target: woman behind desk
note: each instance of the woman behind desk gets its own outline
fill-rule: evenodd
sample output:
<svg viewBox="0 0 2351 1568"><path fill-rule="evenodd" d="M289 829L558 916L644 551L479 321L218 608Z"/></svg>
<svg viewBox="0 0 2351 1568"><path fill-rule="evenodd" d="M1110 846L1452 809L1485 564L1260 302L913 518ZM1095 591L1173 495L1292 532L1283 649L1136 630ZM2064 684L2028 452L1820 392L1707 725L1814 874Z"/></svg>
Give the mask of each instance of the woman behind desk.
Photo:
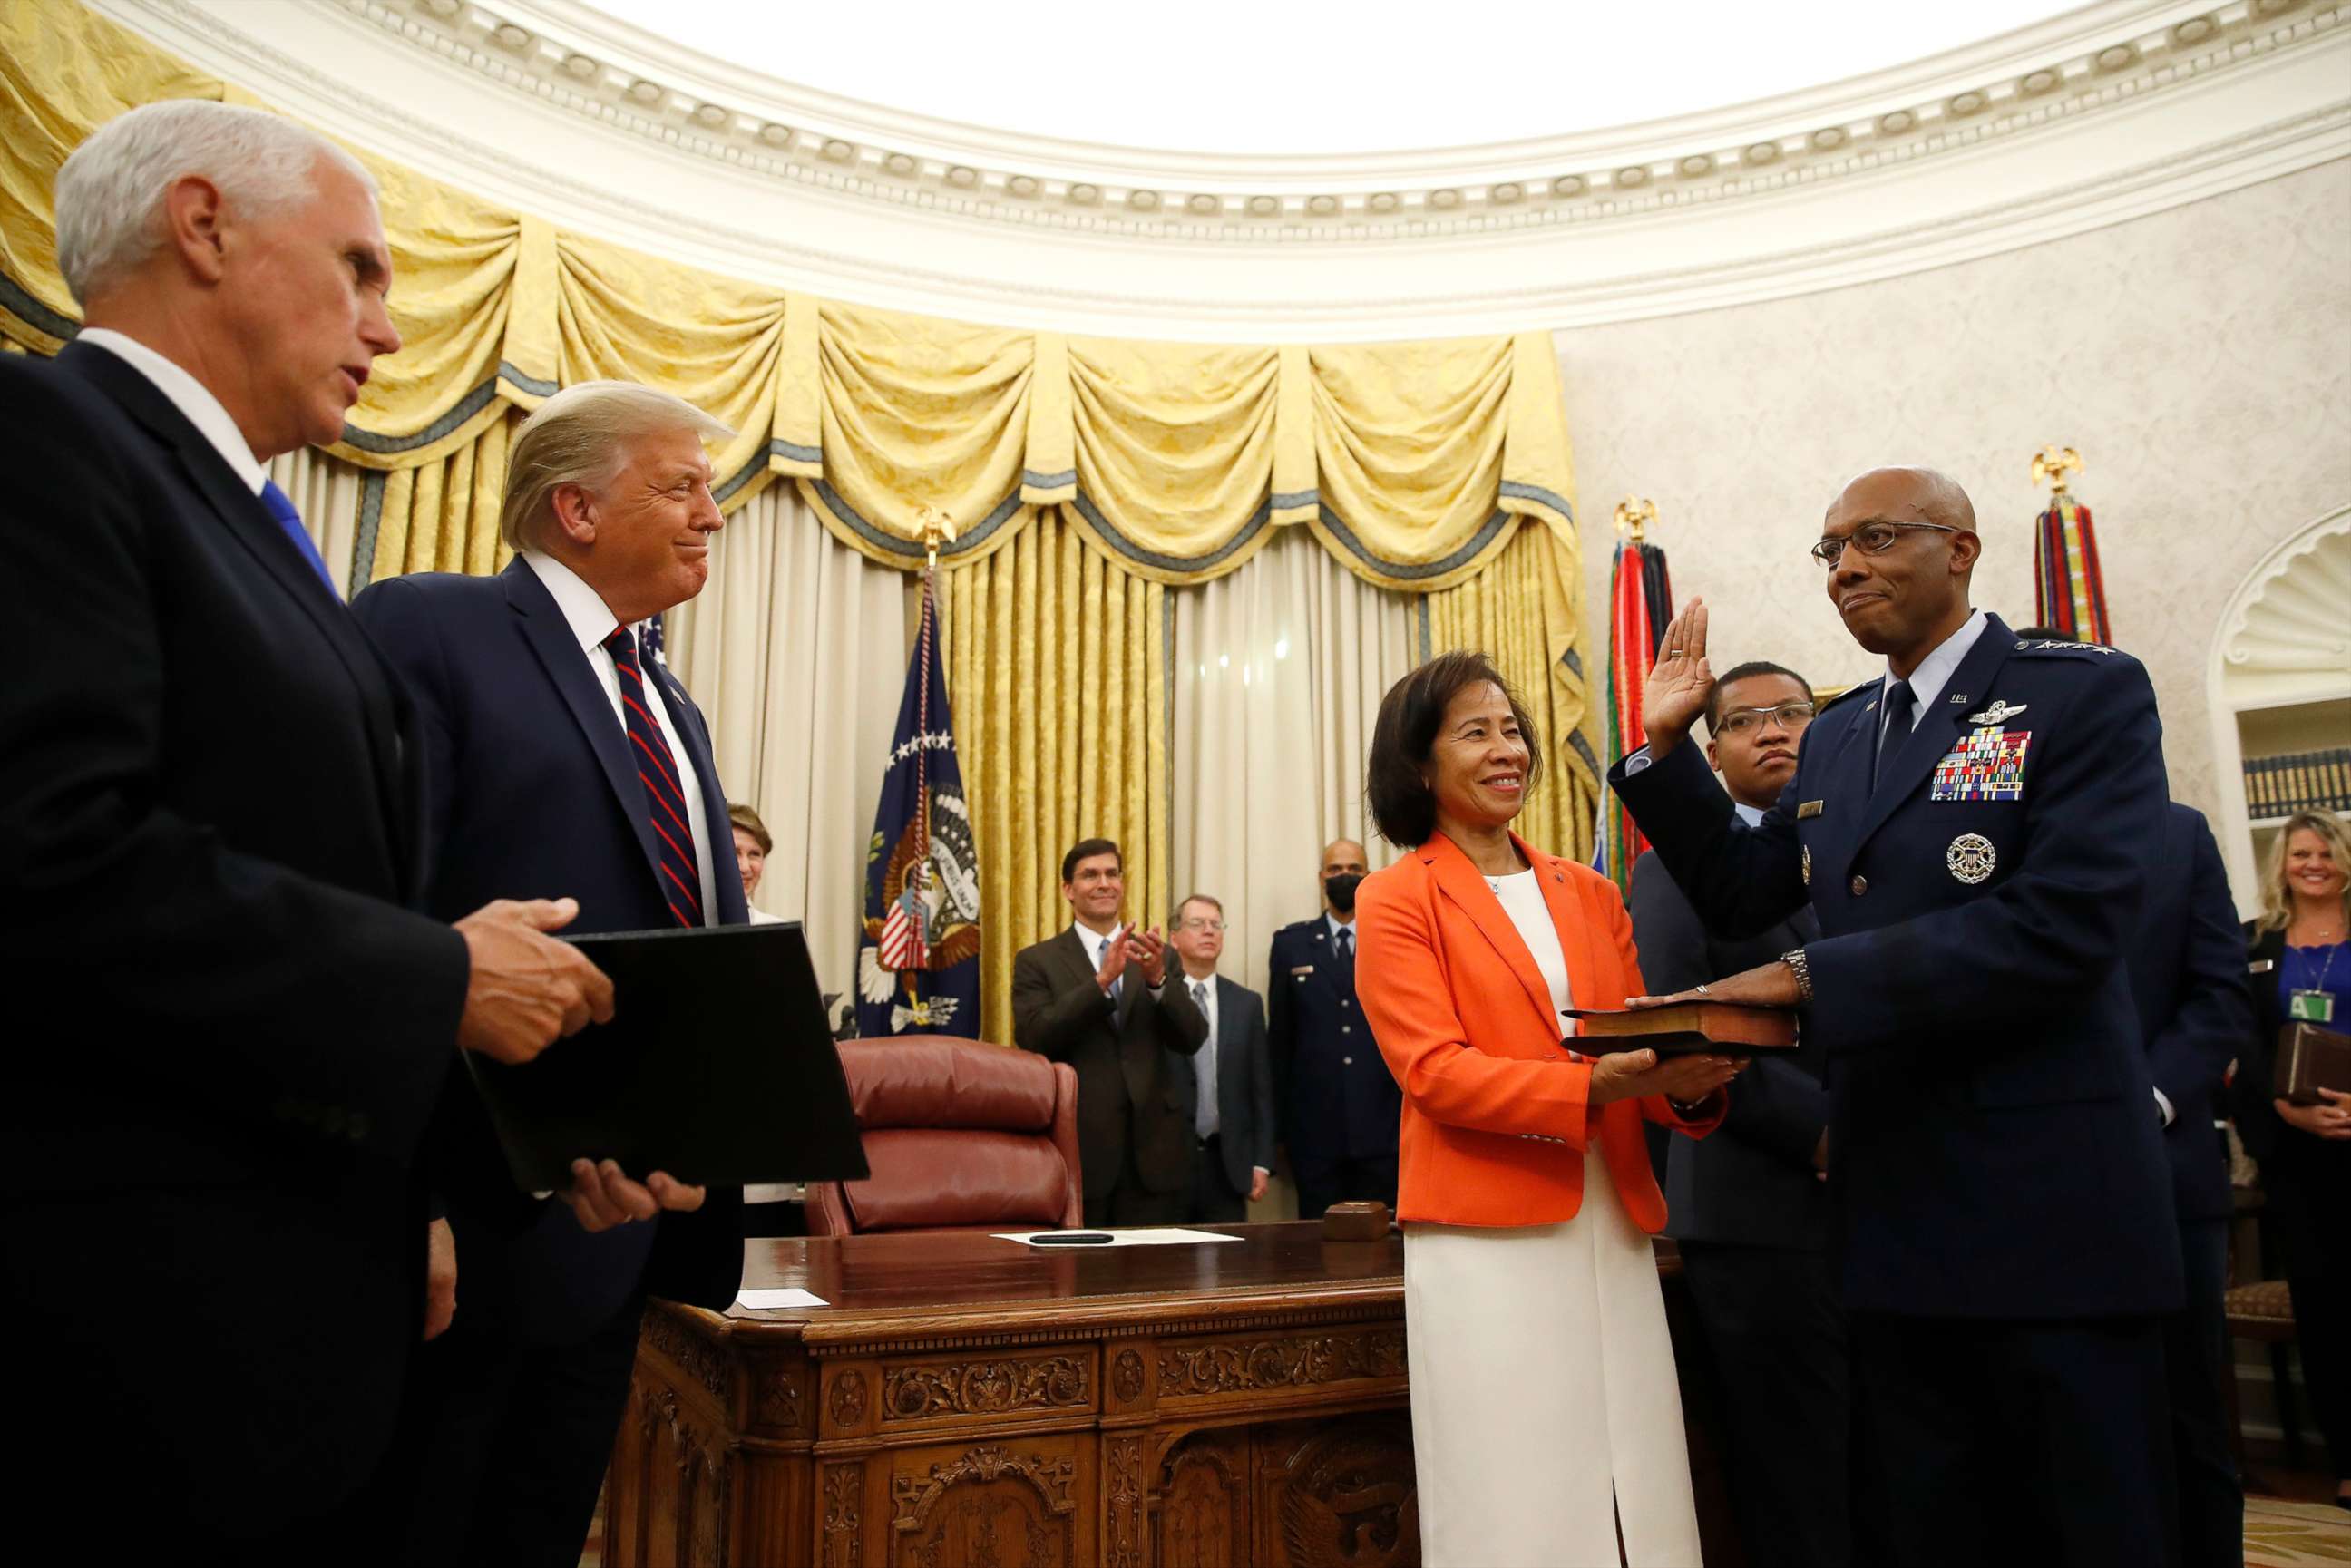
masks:
<svg viewBox="0 0 2351 1568"><path fill-rule="evenodd" d="M2248 926L2256 1032L2239 1060L2232 1092L2241 1136L2261 1166L2273 1237L2278 1244L2289 1284L2306 1385L2338 1479L2336 1501L2351 1509L2351 1098L2336 1093L2317 1106L2296 1106L2276 1097L2273 1066L2277 1040L2296 993L2321 999L2304 1002L2303 1016L2339 1032L2351 1032L2351 833L2330 813L2304 812L2288 819L2273 848L2262 883L2263 913Z"/></svg>
<svg viewBox="0 0 2351 1568"><path fill-rule="evenodd" d="M1379 831L1412 852L1364 881L1358 894L1358 998L1404 1096L1399 1148L1409 1375L1424 1558L1433 1566L1617 1563L1619 1533L1631 1568L1698 1563L1699 1548L1672 1353L1650 1239L1667 1216L1644 1144L1643 1117L1699 1135L1719 1122L1737 1062L1720 1056L1657 1059L1646 1051L1585 1059L1562 1039L1562 1008L1620 1006L1641 988L1628 917L1615 886L1592 871L1531 848L1509 830L1541 768L1527 716L1484 656L1456 652L1424 664L1386 694L1373 737L1366 795Z"/></svg>

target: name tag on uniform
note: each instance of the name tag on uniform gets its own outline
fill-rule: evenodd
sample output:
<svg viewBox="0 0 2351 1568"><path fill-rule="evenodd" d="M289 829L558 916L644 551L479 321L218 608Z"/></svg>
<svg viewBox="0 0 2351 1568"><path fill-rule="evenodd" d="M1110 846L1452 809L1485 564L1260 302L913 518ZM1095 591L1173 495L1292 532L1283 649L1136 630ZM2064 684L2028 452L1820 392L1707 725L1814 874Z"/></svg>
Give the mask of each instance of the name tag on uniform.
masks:
<svg viewBox="0 0 2351 1568"><path fill-rule="evenodd" d="M1998 727L1972 730L1957 741L1934 769L1929 801L2021 801L2022 795L2022 779L2032 731L2009 732Z"/></svg>
<svg viewBox="0 0 2351 1568"><path fill-rule="evenodd" d="M1800 803L1796 814L1798 820L1806 820L1819 817L1823 814L1824 800L1816 800Z"/></svg>
<svg viewBox="0 0 2351 1568"><path fill-rule="evenodd" d="M2248 965L2248 974L2267 974L2274 971L2277 966L2274 959L2260 959L2252 961Z"/></svg>
<svg viewBox="0 0 2351 1568"><path fill-rule="evenodd" d="M1310 965L1293 967L1288 971L1292 977L1301 978L1311 975L1314 971L1314 966Z"/></svg>

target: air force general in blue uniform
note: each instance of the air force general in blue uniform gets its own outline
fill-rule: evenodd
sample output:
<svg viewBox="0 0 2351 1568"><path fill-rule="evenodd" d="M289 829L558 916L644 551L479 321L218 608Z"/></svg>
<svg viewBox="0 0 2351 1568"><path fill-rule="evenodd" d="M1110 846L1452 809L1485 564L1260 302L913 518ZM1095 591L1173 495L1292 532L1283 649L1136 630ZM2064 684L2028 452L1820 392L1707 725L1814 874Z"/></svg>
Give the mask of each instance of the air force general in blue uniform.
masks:
<svg viewBox="0 0 2351 1568"><path fill-rule="evenodd" d="M1301 1218L1319 1218L1335 1201L1376 1200L1394 1207L1397 1193L1401 1090L1381 1054L1355 997L1353 889L1363 880L1360 848L1342 840L1325 851L1325 872L1341 863L1344 868L1324 877L1325 910L1315 917L1277 929L1270 949L1269 1027L1280 1122L1298 1185Z"/></svg>
<svg viewBox="0 0 2351 1568"><path fill-rule="evenodd" d="M1876 1458L1900 1561L1976 1564L2026 1553L2062 1563L2165 1563L2175 1554L2158 1315L2181 1304L2181 1261L2160 1128L2124 957L2167 810L2159 723L2147 673L2128 655L2095 646L2024 640L1964 601L1977 543L1964 493L1923 470L1884 470L1857 481L1830 515L1831 591L1857 641L1913 668L1859 686L1825 708L1804 736L1795 777L1759 826L1744 827L1692 744L1620 762L1610 779L1710 928L1729 937L1760 931L1810 903L1823 934L1784 961L1712 988L1729 1000L1769 1000L1770 976L1809 996L1802 1028L1828 1051L1832 1234L1850 1327L1860 1445ZM1703 675L1703 612L1695 605L1667 633L1667 659L1680 636Z"/></svg>

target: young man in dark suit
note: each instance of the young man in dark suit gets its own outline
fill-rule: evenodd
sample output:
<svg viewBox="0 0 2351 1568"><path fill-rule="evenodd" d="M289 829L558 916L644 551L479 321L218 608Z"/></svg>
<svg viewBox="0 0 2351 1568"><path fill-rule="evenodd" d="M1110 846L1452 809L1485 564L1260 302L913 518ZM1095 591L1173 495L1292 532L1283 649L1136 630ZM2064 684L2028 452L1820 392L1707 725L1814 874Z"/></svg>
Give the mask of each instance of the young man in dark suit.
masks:
<svg viewBox="0 0 2351 1568"><path fill-rule="evenodd" d="M1685 737L1711 689L1701 600L1669 624L1644 699L1649 746L1611 770L1611 781L1711 931L1745 936L1811 904L1824 935L1769 964L1707 983L1711 999L1805 1008L1803 1026L1828 1053L1832 1219L1863 1445L1886 1499L1894 1561L1971 1565L2027 1551L2066 1563L2165 1563L2175 1553L2171 1461L2160 1322L2182 1304L2180 1247L2126 960L2167 803L2159 721L2145 669L2114 649L2021 639L1968 601L1980 543L1966 493L1933 470L1886 467L1855 478L1832 503L1811 550L1847 632L1887 669L1823 709L1805 734L1795 777L1759 827L1744 826Z"/></svg>
<svg viewBox="0 0 2351 1568"><path fill-rule="evenodd" d="M1362 1014L1355 994L1354 897L1368 869L1364 848L1350 839L1325 845L1318 867L1322 912L1315 918L1283 926L1273 936L1270 956L1269 1032L1281 1131L1298 1185L1301 1218L1319 1218L1333 1202L1373 1199L1395 1207L1402 1093Z"/></svg>
<svg viewBox="0 0 2351 1568"><path fill-rule="evenodd" d="M1806 1036L1794 1053L1756 1060L1731 1092L1728 1114L1710 1138L1671 1138L1665 1181L1668 1220L1721 1397L1725 1467L1746 1555L1755 1568L1782 1564L1839 1568L1855 1562L1846 1333L1826 1252L1825 1132L1829 1111L1822 1042ZM1796 772L1798 750L1813 712L1813 692L1798 674L1780 665L1758 661L1736 666L1718 682L1707 703L1708 755L1741 822L1758 824ZM1652 850L1635 860L1627 901L1645 982L1653 992L1675 992L1765 963L1821 936L1809 907L1750 938L1713 937Z"/></svg>
<svg viewBox="0 0 2351 1568"><path fill-rule="evenodd" d="M1207 1024L1183 985L1167 985L1167 955L1160 932L1139 933L1120 919L1124 893L1123 854L1113 841L1094 837L1071 847L1062 862L1062 893L1073 914L1071 927L1015 955L1012 988L1017 1045L1073 1066L1078 1077L1078 1114L1085 1223L1089 1225L1159 1226L1179 1222L1189 1197L1195 1143L1167 1058L1195 1054L1207 1036Z"/></svg>
<svg viewBox="0 0 2351 1568"><path fill-rule="evenodd" d="M412 574L371 586L354 608L413 688L424 734L433 853L432 907L461 907L488 887L523 897L559 887L578 898L582 933L744 925L747 914L709 735L701 712L657 659L643 657L634 627L698 592L707 575L710 540L721 526L704 442L726 427L675 397L626 382L574 385L547 401L516 436L500 528L518 554L497 577ZM453 1079L440 1108L432 1152L456 1254L456 1309L449 1333L427 1348L393 1458L415 1487L404 1523L412 1561L576 1563L625 1398L643 1304L649 1294L723 1310L740 1283L740 1189L713 1191L581 1160L559 1202L537 1201L516 1191L471 1083Z"/></svg>
<svg viewBox="0 0 2351 1568"><path fill-rule="evenodd" d="M1171 940L1182 965L1184 985L1207 1024L1207 1038L1197 1054L1169 1058L1197 1145L1187 1220L1191 1223L1233 1223L1247 1219L1247 1205L1263 1198L1275 1158L1272 1088L1262 998L1257 993L1217 974L1225 937L1224 907L1210 895L1194 894L1180 903L1170 920Z"/></svg>
<svg viewBox="0 0 2351 1568"><path fill-rule="evenodd" d="M26 1036L0 1112L13 1170L0 1219L0 1304L17 1357L11 1397L38 1426L12 1464L12 1486L86 1538L85 1556L190 1563L333 1560L353 1537L360 1491L392 1433L403 1370L426 1324L425 1198L413 1163L434 1099L460 1047L517 1062L610 1009L610 985L575 951L540 934L569 918L569 904L459 906L439 920L411 912L422 883L421 728L397 681L350 617L266 460L338 436L373 359L399 346L384 304L392 266L365 171L316 134L262 112L190 99L144 107L103 127L66 162L56 194L60 264L86 322L54 364L1 355L0 616L16 650L0 695L0 981L61 1021Z"/></svg>

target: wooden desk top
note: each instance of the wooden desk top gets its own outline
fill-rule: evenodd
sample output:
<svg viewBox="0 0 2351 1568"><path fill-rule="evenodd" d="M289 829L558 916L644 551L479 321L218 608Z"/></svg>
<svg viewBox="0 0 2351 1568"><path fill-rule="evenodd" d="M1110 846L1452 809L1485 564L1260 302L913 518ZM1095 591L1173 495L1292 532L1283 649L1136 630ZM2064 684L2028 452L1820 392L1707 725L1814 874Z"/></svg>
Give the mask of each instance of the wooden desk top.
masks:
<svg viewBox="0 0 2351 1568"><path fill-rule="evenodd" d="M1399 1236L1374 1242L1325 1242L1317 1221L1198 1227L1238 1237L1238 1241L1186 1245L1040 1249L979 1233L759 1239L747 1244L744 1290L799 1287L825 1300L827 1307L753 1312L735 1307L724 1320L728 1335L749 1342L797 1341L811 1344L868 1339L879 1329L893 1335L1019 1326L1024 1321L1047 1320L1065 1330L1109 1321L1130 1323L1180 1321L1201 1323L1305 1306L1401 1311L1403 1249Z"/></svg>

